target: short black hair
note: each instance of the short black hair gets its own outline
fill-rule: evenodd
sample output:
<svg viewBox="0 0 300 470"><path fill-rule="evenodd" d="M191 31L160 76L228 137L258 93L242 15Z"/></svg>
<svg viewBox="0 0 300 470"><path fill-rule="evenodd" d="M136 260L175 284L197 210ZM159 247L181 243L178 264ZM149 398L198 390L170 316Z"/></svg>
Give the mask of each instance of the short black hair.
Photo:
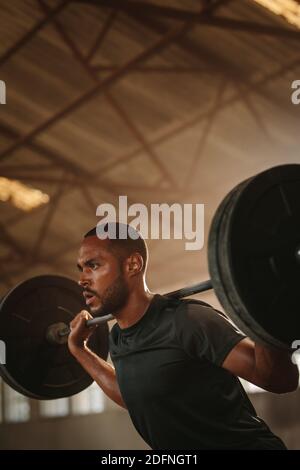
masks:
<svg viewBox="0 0 300 470"><path fill-rule="evenodd" d="M107 237L111 251L122 261L128 257L133 253L136 252L140 254L143 260L143 267L142 271L144 272L147 266L148 258L148 249L145 241L141 234L135 229L130 225L117 222L110 222L98 226L98 229L101 228L103 232L108 233L110 229L113 229L116 236L112 238L109 237L109 234ZM85 234L84 238L91 236L97 236L97 227L94 227ZM126 233L126 238L120 236L122 230L122 235ZM131 238L130 234L134 236L134 238Z"/></svg>

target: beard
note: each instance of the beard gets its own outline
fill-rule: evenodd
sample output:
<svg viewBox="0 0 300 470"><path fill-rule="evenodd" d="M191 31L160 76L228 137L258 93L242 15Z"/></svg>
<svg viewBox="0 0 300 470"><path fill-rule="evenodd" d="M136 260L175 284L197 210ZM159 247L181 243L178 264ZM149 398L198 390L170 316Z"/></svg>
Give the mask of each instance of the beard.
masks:
<svg viewBox="0 0 300 470"><path fill-rule="evenodd" d="M129 290L127 285L122 274L120 274L116 280L104 291L100 298L101 306L93 311L93 316L103 316L109 314L116 314L121 308L125 306L128 300L129 294Z"/></svg>

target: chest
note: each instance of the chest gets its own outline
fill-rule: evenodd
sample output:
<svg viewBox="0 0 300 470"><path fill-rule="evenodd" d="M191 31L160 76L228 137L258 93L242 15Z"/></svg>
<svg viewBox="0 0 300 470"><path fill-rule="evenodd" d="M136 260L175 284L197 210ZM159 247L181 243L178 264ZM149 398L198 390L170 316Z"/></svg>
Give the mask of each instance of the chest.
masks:
<svg viewBox="0 0 300 470"><path fill-rule="evenodd" d="M182 349L174 347L167 347L169 348L143 349L139 350L114 359L114 364L117 374L117 378L122 395L127 402L154 400L171 396L181 396L186 393L186 388L193 385L193 377L197 374L201 373L201 368L205 374L205 363L200 360L194 360L187 356Z"/></svg>

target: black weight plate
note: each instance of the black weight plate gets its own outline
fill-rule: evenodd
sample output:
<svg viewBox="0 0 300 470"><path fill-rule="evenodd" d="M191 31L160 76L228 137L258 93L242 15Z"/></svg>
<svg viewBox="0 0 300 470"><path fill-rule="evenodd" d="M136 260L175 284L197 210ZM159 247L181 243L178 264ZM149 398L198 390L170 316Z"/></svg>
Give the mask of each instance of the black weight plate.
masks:
<svg viewBox="0 0 300 470"><path fill-rule="evenodd" d="M300 336L300 323L298 317L300 270L300 263L296 255L300 242L300 165L282 165L263 172L237 186L220 205L215 215L210 229L208 254L210 272L216 294L230 317L243 331L254 339L278 347L289 348L292 342Z"/></svg>
<svg viewBox="0 0 300 470"><path fill-rule="evenodd" d="M274 339L264 331L262 332L259 324L255 324L254 320L249 314L245 309L241 298L237 297L226 281L231 275L231 266L228 262L226 257L224 261L224 253L226 256L225 244L225 234L224 229L225 221L229 219L234 202L239 196L246 184L248 180L236 187L227 195L219 206L214 217L210 230L208 255L209 261L209 268L213 286L215 292L226 313L233 322L246 334L256 341L268 344L274 344Z"/></svg>
<svg viewBox="0 0 300 470"><path fill-rule="evenodd" d="M4 341L6 346L6 364L0 366L0 373L4 380L17 391L32 398L45 399L55 399L73 395L83 390L90 385L93 381L70 353L66 344L50 344L46 338L46 332L49 325L60 322L69 324L72 318L81 310L86 308L81 289L76 282L61 276L48 275L33 278L23 282L9 292L1 302L0 311L0 339ZM106 360L108 353L108 327L106 323L98 326L89 340L88 346L98 355ZM73 312L73 315L66 312Z"/></svg>

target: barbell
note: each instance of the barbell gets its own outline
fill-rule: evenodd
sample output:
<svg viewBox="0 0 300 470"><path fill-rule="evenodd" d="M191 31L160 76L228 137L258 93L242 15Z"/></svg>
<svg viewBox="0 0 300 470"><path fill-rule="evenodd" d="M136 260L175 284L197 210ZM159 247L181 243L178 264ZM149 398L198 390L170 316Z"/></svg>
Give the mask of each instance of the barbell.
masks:
<svg viewBox="0 0 300 470"><path fill-rule="evenodd" d="M218 207L210 227L208 243L208 261L211 280L206 281L171 292L164 295L176 298L182 298L213 288L227 315L241 330L255 341L278 348L290 349L292 342L300 336L300 164L291 164L274 167L244 181L231 190ZM91 384L92 380L70 353L66 344L70 321L80 311L87 308L82 294L82 290L75 281L61 276L45 275L26 280L9 291L0 304L0 338L6 348L6 364L0 364L0 373L4 381L20 393L35 399L54 399L73 395L83 390ZM88 340L88 346L105 361L108 356L108 322L113 316L107 315L88 320L86 325L99 324Z"/></svg>

